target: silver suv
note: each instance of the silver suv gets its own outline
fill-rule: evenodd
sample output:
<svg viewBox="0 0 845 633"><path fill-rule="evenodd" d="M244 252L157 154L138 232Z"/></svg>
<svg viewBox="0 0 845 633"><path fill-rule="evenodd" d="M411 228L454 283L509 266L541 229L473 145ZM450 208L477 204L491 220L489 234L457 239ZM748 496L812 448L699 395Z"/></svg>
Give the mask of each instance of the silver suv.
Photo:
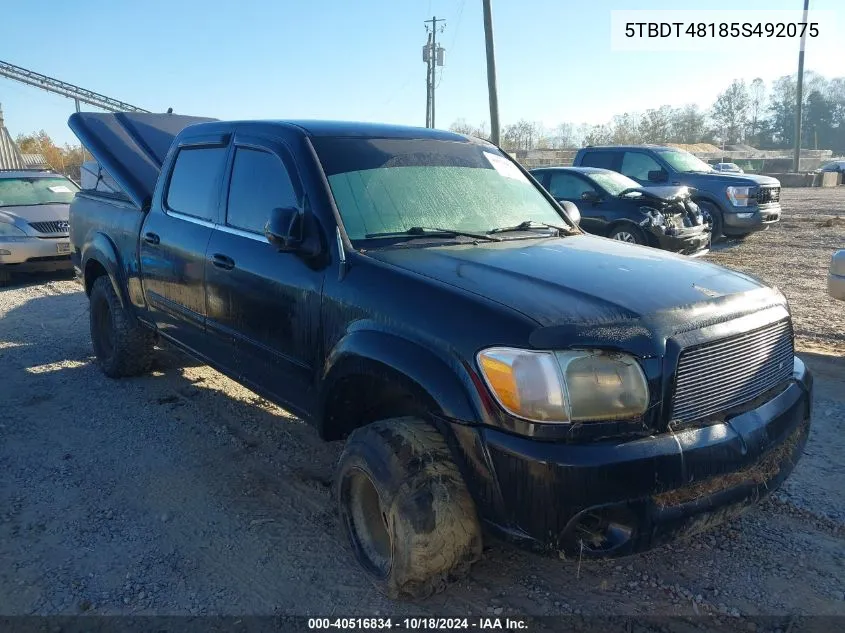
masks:
<svg viewBox="0 0 845 633"><path fill-rule="evenodd" d="M79 187L62 175L48 171L34 170L0 171L0 286L9 282L12 273L50 271L72 269L68 236L69 204Z"/></svg>

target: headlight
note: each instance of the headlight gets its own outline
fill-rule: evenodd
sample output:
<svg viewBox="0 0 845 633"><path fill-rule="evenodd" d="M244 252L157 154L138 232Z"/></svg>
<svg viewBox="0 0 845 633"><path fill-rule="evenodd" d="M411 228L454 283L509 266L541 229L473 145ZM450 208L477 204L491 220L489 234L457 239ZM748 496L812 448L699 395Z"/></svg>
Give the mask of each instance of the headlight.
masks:
<svg viewBox="0 0 845 633"><path fill-rule="evenodd" d="M6 222L0 221L0 237L26 237L26 233L17 227L10 223Z"/></svg>
<svg viewBox="0 0 845 633"><path fill-rule="evenodd" d="M726 190L727 197L734 206L741 207L746 207L754 203L754 199L751 194L753 187L737 187L729 186Z"/></svg>
<svg viewBox="0 0 845 633"><path fill-rule="evenodd" d="M479 353L477 359L483 377L499 404L511 414L533 421L555 423L632 419L642 415L647 410L649 398L647 382L638 362L629 355L595 350L552 352L540 352L509 348L490 348Z"/></svg>

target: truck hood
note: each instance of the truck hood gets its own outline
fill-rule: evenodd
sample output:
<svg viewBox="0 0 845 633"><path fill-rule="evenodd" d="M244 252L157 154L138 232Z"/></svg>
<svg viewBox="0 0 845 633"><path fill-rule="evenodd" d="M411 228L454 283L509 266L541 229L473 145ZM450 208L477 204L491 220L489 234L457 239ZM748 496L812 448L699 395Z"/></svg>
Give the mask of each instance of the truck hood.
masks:
<svg viewBox="0 0 845 633"><path fill-rule="evenodd" d="M657 200L661 201L670 202L678 200L687 200L690 196L690 189L685 186L654 186L650 187L640 187L628 189L619 194L619 197L626 197Z"/></svg>
<svg viewBox="0 0 845 633"><path fill-rule="evenodd" d="M557 338L571 345L574 334L586 342L603 335L607 347L632 348L619 342L630 335L643 341L636 351L644 355L658 353L667 336L679 328L694 327L693 322L712 323L745 313L784 303L783 295L754 278L702 261L654 249L588 235L420 248L402 247L368 252L369 256L398 267L432 278L503 304L535 320L541 327L531 339L536 347L555 347Z"/></svg>
<svg viewBox="0 0 845 633"><path fill-rule="evenodd" d="M742 186L757 185L774 186L779 187L780 183L778 179L769 176L745 173L741 174L714 171L703 174L690 174L693 176L706 178L709 181L716 181L724 184L727 186Z"/></svg>
<svg viewBox="0 0 845 633"><path fill-rule="evenodd" d="M169 114L123 112L113 113L78 112L70 116L68 124L84 146L105 169L135 204L143 208L149 204L165 158L175 137L185 128L196 123L217 120L208 118Z"/></svg>

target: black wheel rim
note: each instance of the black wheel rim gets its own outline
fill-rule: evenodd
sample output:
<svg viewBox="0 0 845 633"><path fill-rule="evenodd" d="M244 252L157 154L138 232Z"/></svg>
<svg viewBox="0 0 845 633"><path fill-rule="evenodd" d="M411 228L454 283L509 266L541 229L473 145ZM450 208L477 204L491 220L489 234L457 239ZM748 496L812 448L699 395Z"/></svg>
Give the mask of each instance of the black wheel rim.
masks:
<svg viewBox="0 0 845 633"><path fill-rule="evenodd" d="M111 308L107 300L101 298L93 303L91 310L93 342L96 355L103 360L107 360L111 358L114 348L114 337Z"/></svg>
<svg viewBox="0 0 845 633"><path fill-rule="evenodd" d="M359 468L354 468L346 475L341 488L341 502L343 510L345 527L355 552L365 568L376 577L383 578L387 576L392 566L393 545L388 525L388 520L375 485L369 475Z"/></svg>

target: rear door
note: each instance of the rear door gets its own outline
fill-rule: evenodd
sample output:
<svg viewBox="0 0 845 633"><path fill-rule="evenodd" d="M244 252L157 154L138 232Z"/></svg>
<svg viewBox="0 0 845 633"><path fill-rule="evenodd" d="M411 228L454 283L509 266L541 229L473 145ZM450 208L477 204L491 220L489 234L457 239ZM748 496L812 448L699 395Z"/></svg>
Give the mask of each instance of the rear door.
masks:
<svg viewBox="0 0 845 633"><path fill-rule="evenodd" d="M207 315L205 289L205 254L213 229L219 217L220 195L227 160L229 135L215 135L184 138L178 150L163 193L161 205L155 205L146 216L140 235L140 261L144 292L151 314L161 334L174 340L205 356L205 323Z"/></svg>
<svg viewBox="0 0 845 633"><path fill-rule="evenodd" d="M612 150L588 150L583 151L581 159L576 165L580 167L593 167L613 170L614 171L619 171L622 151Z"/></svg>
<svg viewBox="0 0 845 633"><path fill-rule="evenodd" d="M322 273L311 268L295 254L278 252L265 238L263 231L272 209L279 207L302 207L305 203L303 187L293 155L282 140L237 133L231 158L224 214L209 243L206 260L206 277L209 334L217 340L230 340L232 346L222 363L230 363L239 379L301 414L311 409L314 370L319 347L317 339Z"/></svg>

